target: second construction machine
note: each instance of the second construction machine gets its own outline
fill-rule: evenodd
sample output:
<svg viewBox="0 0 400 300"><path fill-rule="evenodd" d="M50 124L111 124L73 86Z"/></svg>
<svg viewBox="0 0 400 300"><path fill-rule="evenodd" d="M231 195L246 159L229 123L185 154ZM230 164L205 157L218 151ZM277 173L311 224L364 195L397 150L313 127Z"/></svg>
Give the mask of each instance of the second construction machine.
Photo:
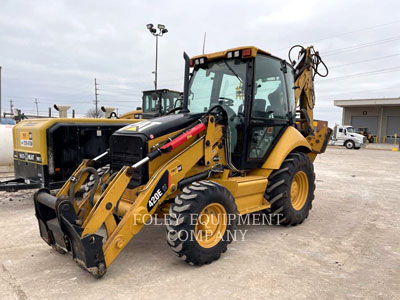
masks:
<svg viewBox="0 0 400 300"><path fill-rule="evenodd" d="M297 61L289 63L255 47L248 46L190 58L184 55L186 63L183 107L179 113L131 124L115 132L110 139L110 149L93 160L84 160L55 197L45 189L39 190L34 197L36 214L42 238L61 253L70 252L77 263L96 277L101 277L127 244L153 216L166 216L167 241L173 251L187 262L197 265L207 264L219 258L231 241L239 215L262 211L269 213L274 223L285 225L298 225L307 218L314 198L315 178L313 163L317 155L325 151L331 132L327 126L316 133L313 128L314 90L314 76L319 73L318 67L323 63L312 47L300 47ZM93 189L83 197L78 191L90 176L94 179ZM107 164L111 165L110 171L100 177L96 169Z"/></svg>

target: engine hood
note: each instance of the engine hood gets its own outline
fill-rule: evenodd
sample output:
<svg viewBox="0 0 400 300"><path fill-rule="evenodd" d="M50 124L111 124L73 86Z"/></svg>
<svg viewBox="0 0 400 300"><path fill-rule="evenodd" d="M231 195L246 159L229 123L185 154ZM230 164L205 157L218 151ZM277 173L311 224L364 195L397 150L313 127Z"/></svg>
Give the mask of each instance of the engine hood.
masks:
<svg viewBox="0 0 400 300"><path fill-rule="evenodd" d="M361 141L363 141L364 136L360 134L356 133L350 133L350 136L357 139Z"/></svg>
<svg viewBox="0 0 400 300"><path fill-rule="evenodd" d="M185 114L179 114L173 115L173 114L156 118L149 120L144 120L140 122L128 125L118 130L115 134L120 135L137 133L145 135L149 139L153 139L167 134L187 127L192 124L202 116L202 114L193 114L187 113Z"/></svg>

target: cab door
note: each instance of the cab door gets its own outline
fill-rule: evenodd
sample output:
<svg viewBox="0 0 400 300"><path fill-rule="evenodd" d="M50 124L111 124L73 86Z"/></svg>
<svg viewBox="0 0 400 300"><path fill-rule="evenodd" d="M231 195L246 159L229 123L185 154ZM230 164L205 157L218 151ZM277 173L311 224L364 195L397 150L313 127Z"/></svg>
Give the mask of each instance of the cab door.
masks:
<svg viewBox="0 0 400 300"><path fill-rule="evenodd" d="M288 113L294 109L293 105L289 105L288 99L288 92L293 93L293 97L289 97L294 100L294 90L288 91L285 76L287 72L292 72L291 68L287 66L285 62L270 56L261 55L257 55L254 62L253 88L247 130L247 140L245 169L260 167L264 162L281 135L293 120L292 113ZM293 76L286 76L290 78L293 80Z"/></svg>

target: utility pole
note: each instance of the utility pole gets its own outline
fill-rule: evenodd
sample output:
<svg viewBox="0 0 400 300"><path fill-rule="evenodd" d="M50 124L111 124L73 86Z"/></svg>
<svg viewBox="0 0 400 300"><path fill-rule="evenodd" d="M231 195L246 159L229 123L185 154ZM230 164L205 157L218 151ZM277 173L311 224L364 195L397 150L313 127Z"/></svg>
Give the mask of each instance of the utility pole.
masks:
<svg viewBox="0 0 400 300"><path fill-rule="evenodd" d="M13 115L13 101L14 100L10 99L10 114Z"/></svg>
<svg viewBox="0 0 400 300"><path fill-rule="evenodd" d="M96 78L94 78L95 88L95 102L94 100L95 106L96 118L98 118L98 90L97 86L98 86Z"/></svg>
<svg viewBox="0 0 400 300"><path fill-rule="evenodd" d="M39 103L36 98L35 99L34 103L36 104L37 116L39 116L38 103L39 105Z"/></svg>

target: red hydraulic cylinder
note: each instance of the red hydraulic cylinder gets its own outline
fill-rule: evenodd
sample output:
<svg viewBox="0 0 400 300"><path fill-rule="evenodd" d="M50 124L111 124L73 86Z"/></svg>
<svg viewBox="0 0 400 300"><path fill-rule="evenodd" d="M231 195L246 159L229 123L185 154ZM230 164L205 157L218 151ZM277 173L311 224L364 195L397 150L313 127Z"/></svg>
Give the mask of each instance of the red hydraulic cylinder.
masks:
<svg viewBox="0 0 400 300"><path fill-rule="evenodd" d="M163 150L170 151L176 148L181 145L194 136L205 130L206 130L206 125L202 123L200 123L189 130L180 135L174 139L163 146L160 148Z"/></svg>

